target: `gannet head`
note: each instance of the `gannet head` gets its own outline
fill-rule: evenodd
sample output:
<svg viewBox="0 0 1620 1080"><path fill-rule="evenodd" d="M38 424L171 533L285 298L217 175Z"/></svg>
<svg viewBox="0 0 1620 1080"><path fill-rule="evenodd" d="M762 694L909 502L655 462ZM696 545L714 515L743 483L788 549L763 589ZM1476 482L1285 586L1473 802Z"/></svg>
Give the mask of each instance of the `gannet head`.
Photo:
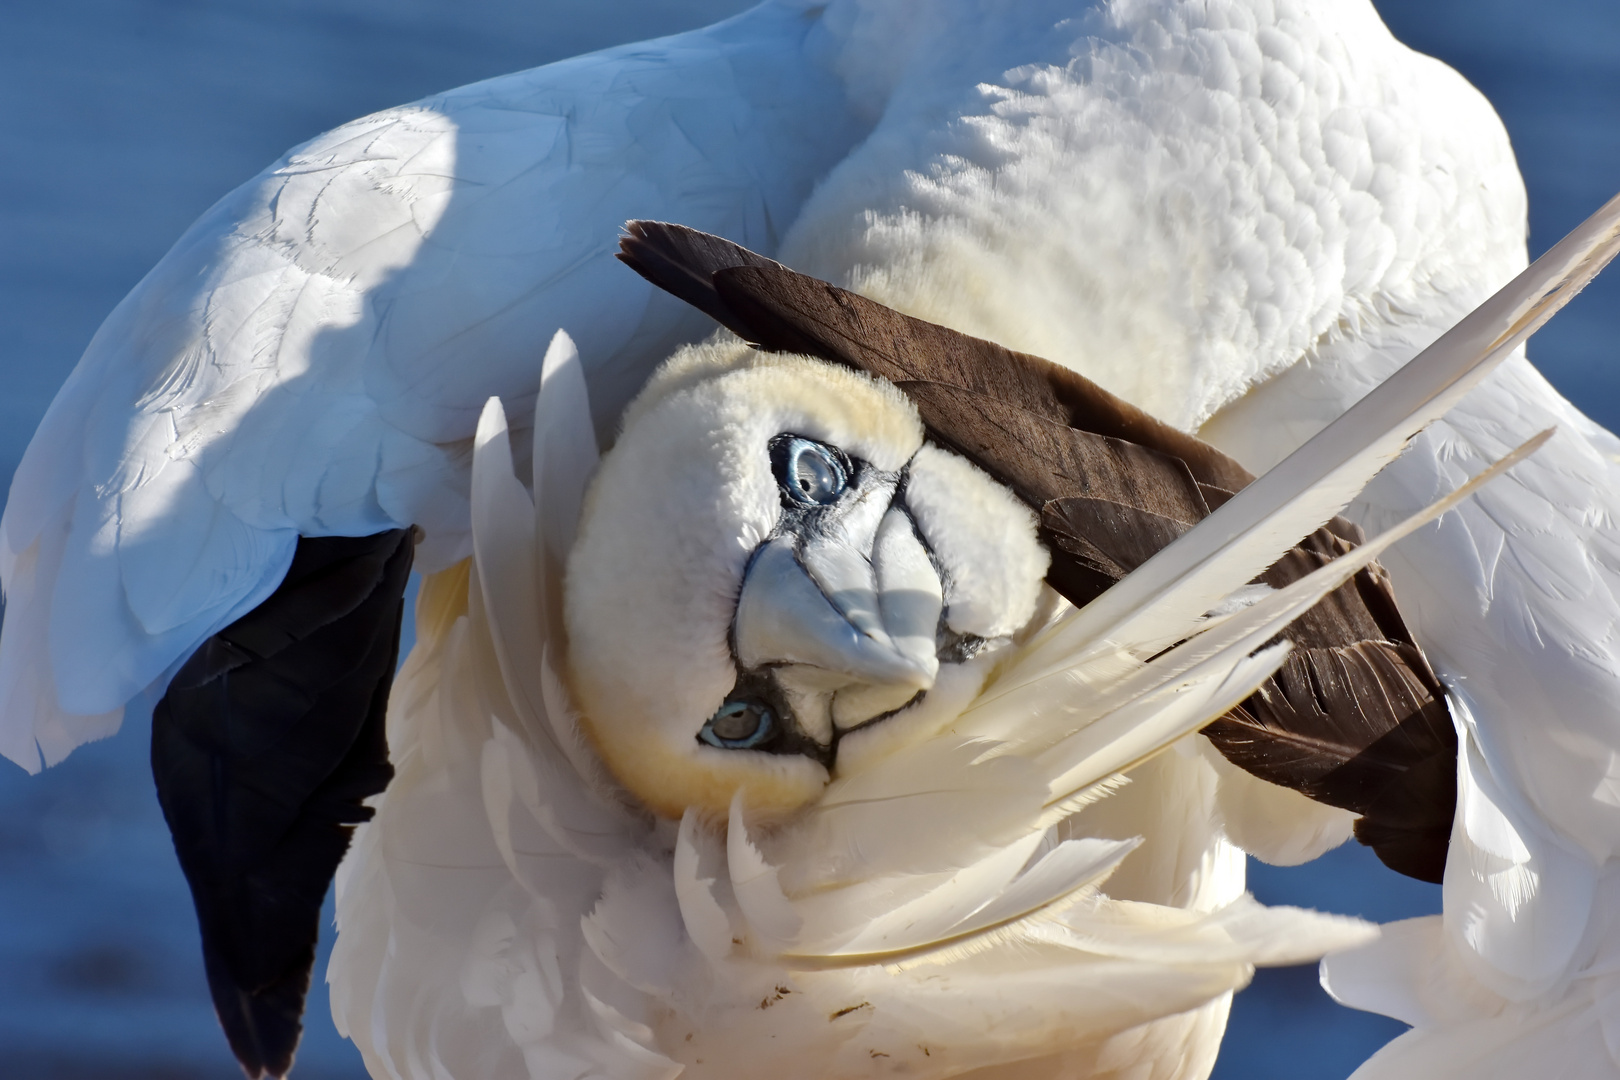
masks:
<svg viewBox="0 0 1620 1080"><path fill-rule="evenodd" d="M568 568L565 604L571 680L582 708L582 726L615 777L660 815L678 816L690 807L722 812L740 787L757 810L789 810L813 800L831 777L942 727L979 690L990 654L1033 615L1048 560L1026 507L972 464L927 443L913 406L890 384L820 361L716 343L676 356L628 410L620 437L593 480Z"/></svg>

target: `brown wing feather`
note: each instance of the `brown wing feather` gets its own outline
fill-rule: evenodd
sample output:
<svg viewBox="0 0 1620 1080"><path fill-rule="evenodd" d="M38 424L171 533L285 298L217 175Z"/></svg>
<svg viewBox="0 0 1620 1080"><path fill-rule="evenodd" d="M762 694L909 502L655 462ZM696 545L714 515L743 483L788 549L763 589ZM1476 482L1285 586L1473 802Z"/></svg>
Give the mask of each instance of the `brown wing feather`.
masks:
<svg viewBox="0 0 1620 1080"><path fill-rule="evenodd" d="M767 347L803 352L846 364L890 380L940 383L973 391L1067 426L1133 442L1181 458L1199 481L1233 491L1252 481L1254 476L1233 459L1205 443L1162 422L1074 372L1043 359L905 315L853 293L779 266L739 266L714 273L715 289L725 307L756 332L749 340L781 342Z"/></svg>
<svg viewBox="0 0 1620 1080"><path fill-rule="evenodd" d="M760 344L749 326L739 321L720 299L714 287L713 274L718 270L741 266L780 266L773 261L723 238L675 224L651 221L629 221L620 240L619 260L653 284L699 309L746 340Z"/></svg>
<svg viewBox="0 0 1620 1080"><path fill-rule="evenodd" d="M995 475L1039 514L1041 535L1054 556L1047 583L1076 604L1087 604L1254 479L1241 465L1215 448L1148 415L1066 368L899 312L782 266L724 240L671 224L631 223L620 257L649 280L700 307L743 338L768 350L809 354L889 379L914 401L930 437ZM1278 674L1240 708L1204 730L1227 758L1254 775L1361 815L1355 834L1396 871L1437 882L1443 871L1455 799L1456 741L1438 680L1400 617L1387 575L1375 562L1295 622L1286 633L1297 647ZM1283 557L1261 580L1280 588L1363 540L1358 527L1338 517Z"/></svg>
<svg viewBox="0 0 1620 1080"><path fill-rule="evenodd" d="M1197 482L1182 459L1142 444L1078 428L1026 411L998 397L937 382L897 380L896 385L913 401L926 428L935 439L990 471L1035 509L1052 499L1079 496L1112 500L1193 523L1210 513Z"/></svg>
<svg viewBox="0 0 1620 1080"><path fill-rule="evenodd" d="M1375 562L1291 624L1286 634L1297 646L1277 675L1239 709L1203 730L1229 760L1260 778L1295 788L1315 799L1360 814L1355 833L1388 865L1407 875L1434 882L1442 879L1455 805L1457 737L1445 705L1443 687L1400 616L1386 571ZM1361 531L1341 518L1303 540L1261 578L1274 587L1283 586L1357 545Z"/></svg>
<svg viewBox="0 0 1620 1080"><path fill-rule="evenodd" d="M1049 361L904 314L843 289L792 270L729 241L682 226L661 222L631 221L621 239L619 258L647 280L696 306L746 340L768 350L810 354L890 380L938 383L975 391L1057 423L1153 448L1181 459L1199 481L1232 492L1252 481L1254 475L1219 450L1162 422L1078 374Z"/></svg>

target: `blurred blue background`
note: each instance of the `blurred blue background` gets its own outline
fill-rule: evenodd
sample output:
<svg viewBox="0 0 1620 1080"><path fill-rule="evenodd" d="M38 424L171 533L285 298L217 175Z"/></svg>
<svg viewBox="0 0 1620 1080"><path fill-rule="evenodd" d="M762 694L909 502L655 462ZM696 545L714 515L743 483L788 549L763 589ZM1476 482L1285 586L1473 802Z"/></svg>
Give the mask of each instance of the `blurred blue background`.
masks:
<svg viewBox="0 0 1620 1080"><path fill-rule="evenodd" d="M49 401L106 313L208 205L294 144L350 118L456 85L609 45L698 26L746 6L739 0L61 0L46 5L8 0L0 6L0 476L9 477ZM128 728L117 738L82 750L36 779L0 761L0 1075L11 1080L186 1080L240 1076L211 1016L189 902L153 795L147 765L147 732ZM1510 130L1529 189L1532 256L1543 250L1620 188L1620 2L1603 0L1383 0L1378 6L1399 38L1457 67L1493 101ZM1313 966L1262 972L1237 1001L1217 1077L1223 1080L1339 1080L1402 1025L1336 1007L1319 991ZM1599 422L1620 427L1620 365L1612 362L1620 317L1620 272L1610 271L1535 340L1531 355L1557 386ZM1438 889L1393 875L1353 844L1305 868L1281 870L1253 864L1252 889L1266 902L1299 904L1386 920L1439 910ZM333 1031L323 984L311 996L306 1039L294 1075L301 1080L361 1080L359 1054Z"/></svg>

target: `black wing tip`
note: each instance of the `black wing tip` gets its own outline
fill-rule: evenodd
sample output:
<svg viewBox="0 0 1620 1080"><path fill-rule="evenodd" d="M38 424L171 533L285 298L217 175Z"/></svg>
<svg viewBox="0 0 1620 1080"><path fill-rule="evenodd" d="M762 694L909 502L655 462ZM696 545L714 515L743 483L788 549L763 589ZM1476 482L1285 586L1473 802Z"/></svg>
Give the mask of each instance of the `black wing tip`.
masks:
<svg viewBox="0 0 1620 1080"><path fill-rule="evenodd" d="M292 1069L303 1031L301 1016L313 969L313 954L309 965L258 991L249 991L239 986L229 973L227 966L214 950L205 948L205 970L217 1017L233 1053L248 1080L283 1079Z"/></svg>
<svg viewBox="0 0 1620 1080"><path fill-rule="evenodd" d="M723 325L735 329L735 320L720 300L711 280L712 269L701 256L704 234L670 223L633 219L625 224L617 258L649 283L700 310Z"/></svg>
<svg viewBox="0 0 1620 1080"><path fill-rule="evenodd" d="M248 1080L288 1075L303 1031L301 1019L315 960L321 902L348 845L353 824L372 816L361 800L384 789L391 776L384 726L389 687L397 662L404 596L415 547L410 530L393 530L368 537L300 538L289 576L265 602L209 641L234 639L266 646L264 656L239 647L229 683L204 670L191 685L172 685L153 711L152 762L158 796L198 912L207 981L219 1023ZM234 724L256 723L254 739L220 746L206 737L224 717ZM254 780L289 800L285 806L254 798ZM216 781L221 771L234 779L222 787Z"/></svg>

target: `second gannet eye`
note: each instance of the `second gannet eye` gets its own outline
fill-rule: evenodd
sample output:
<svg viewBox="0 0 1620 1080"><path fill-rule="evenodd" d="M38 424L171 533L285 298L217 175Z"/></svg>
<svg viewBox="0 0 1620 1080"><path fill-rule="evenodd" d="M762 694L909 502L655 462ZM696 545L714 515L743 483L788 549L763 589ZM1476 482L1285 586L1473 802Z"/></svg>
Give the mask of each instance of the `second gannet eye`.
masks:
<svg viewBox="0 0 1620 1080"><path fill-rule="evenodd" d="M754 700L727 700L704 725L698 738L708 745L724 749L754 749L770 739L776 730L775 714L768 706Z"/></svg>
<svg viewBox="0 0 1620 1080"><path fill-rule="evenodd" d="M849 470L841 454L824 444L798 436L782 435L771 441L771 453L773 466L779 485L792 503L801 506L825 506L835 503L848 487Z"/></svg>

